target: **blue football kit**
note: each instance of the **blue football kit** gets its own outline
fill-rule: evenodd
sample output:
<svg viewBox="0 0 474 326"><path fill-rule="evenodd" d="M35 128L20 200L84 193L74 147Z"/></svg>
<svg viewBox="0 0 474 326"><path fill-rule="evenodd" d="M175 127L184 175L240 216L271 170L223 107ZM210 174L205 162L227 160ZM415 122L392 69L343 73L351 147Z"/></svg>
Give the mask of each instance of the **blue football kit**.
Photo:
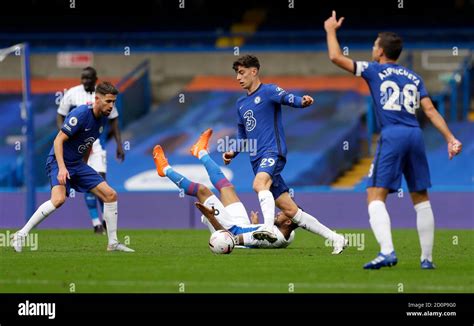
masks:
<svg viewBox="0 0 474 326"><path fill-rule="evenodd" d="M377 124L381 132L374 159L369 171L367 187L382 187L394 192L401 188L402 175L404 175L410 192L415 192L425 190L431 186L429 169L425 151L425 147L421 130L415 114L420 105L420 100L428 95L423 82L420 76L408 69L395 63L380 64L375 62L354 61L354 71L356 76L360 76L365 79L369 87L375 106L375 113Z"/></svg>
<svg viewBox="0 0 474 326"><path fill-rule="evenodd" d="M267 172L272 178L272 185L270 190L276 200L283 193L288 191L289 189L282 177L281 173L286 163L287 150L285 136L282 121L281 105L286 105L298 108L302 108L302 97L296 96L273 84L260 84L260 86L252 93L238 99L237 103L238 125L238 141L244 140L256 142L256 155L250 155L251 164L255 175L260 172Z"/></svg>
<svg viewBox="0 0 474 326"><path fill-rule="evenodd" d="M98 139L103 131L108 118L104 116L97 118L94 116L92 106L84 105L77 107L68 114L61 129L69 138L68 140L63 143L63 156L65 164L71 178L66 180L66 192L69 197L71 187L80 192L86 192L94 188L104 180L98 173L84 162L83 158L92 146L95 140ZM51 188L59 184L57 177L59 169L56 159L53 144L46 163L46 169L50 182Z"/></svg>

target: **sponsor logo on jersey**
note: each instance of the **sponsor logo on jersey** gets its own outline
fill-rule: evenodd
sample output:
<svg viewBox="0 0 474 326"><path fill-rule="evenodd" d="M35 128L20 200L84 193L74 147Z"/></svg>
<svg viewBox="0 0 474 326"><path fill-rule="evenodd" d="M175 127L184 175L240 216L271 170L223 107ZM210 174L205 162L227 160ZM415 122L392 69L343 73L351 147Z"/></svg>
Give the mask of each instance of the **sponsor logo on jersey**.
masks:
<svg viewBox="0 0 474 326"><path fill-rule="evenodd" d="M261 99L260 96L258 96L254 99L254 103L256 104L260 103Z"/></svg>
<svg viewBox="0 0 474 326"><path fill-rule="evenodd" d="M93 142L94 144L95 138L93 137L88 137L84 142L84 144L83 144L78 147L78 151L80 154L84 154L91 146L92 148Z"/></svg>
<svg viewBox="0 0 474 326"><path fill-rule="evenodd" d="M249 132L253 130L256 126L257 122L253 114L253 111L251 110L247 110L244 114L243 116L246 120L246 130Z"/></svg>

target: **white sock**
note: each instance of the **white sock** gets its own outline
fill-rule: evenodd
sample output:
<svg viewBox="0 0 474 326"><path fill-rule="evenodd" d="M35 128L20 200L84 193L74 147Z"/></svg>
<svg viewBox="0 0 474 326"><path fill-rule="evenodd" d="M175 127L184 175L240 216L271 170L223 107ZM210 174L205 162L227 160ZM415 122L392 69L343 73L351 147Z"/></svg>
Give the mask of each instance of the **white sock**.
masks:
<svg viewBox="0 0 474 326"><path fill-rule="evenodd" d="M94 227L100 225L101 225L100 219L98 218L94 218L93 220L92 218L92 223Z"/></svg>
<svg viewBox="0 0 474 326"><path fill-rule="evenodd" d="M108 241L109 244L114 244L118 242L117 233L117 222L118 216L117 201L113 202L107 203L104 203L104 213L103 217L106 222L107 227Z"/></svg>
<svg viewBox="0 0 474 326"><path fill-rule="evenodd" d="M394 250L391 233L391 229L390 218L388 213L386 209L385 203L379 200L376 200L371 202L368 206L368 210L370 218L370 224L374 234L378 242L381 247L381 252L385 255L390 254Z"/></svg>
<svg viewBox="0 0 474 326"><path fill-rule="evenodd" d="M274 224L275 214L275 201L272 193L268 190L265 190L258 192L258 196L263 216L264 220L264 225L265 229L270 230L272 230Z"/></svg>
<svg viewBox="0 0 474 326"><path fill-rule="evenodd" d="M297 212L292 219L293 222L304 229L308 230L310 232L320 235L326 239L333 241L337 241L341 239L341 235L338 234L322 224L314 217L308 213L304 212L299 208Z"/></svg>
<svg viewBox="0 0 474 326"><path fill-rule="evenodd" d="M414 206L415 210L417 214L417 228L420 242L421 250L421 261L427 259L432 262L432 254L434 239L434 231L435 227L434 218L433 212L429 201L425 201Z"/></svg>
<svg viewBox="0 0 474 326"><path fill-rule="evenodd" d="M27 235L31 230L31 229L37 225L48 216L56 210L56 208L51 201L52 200L48 200L40 206L39 207L31 217L26 224L19 232L21 234Z"/></svg>
<svg viewBox="0 0 474 326"><path fill-rule="evenodd" d="M204 150L200 150L198 154L198 158L200 159L204 156L208 154L208 151L203 149Z"/></svg>

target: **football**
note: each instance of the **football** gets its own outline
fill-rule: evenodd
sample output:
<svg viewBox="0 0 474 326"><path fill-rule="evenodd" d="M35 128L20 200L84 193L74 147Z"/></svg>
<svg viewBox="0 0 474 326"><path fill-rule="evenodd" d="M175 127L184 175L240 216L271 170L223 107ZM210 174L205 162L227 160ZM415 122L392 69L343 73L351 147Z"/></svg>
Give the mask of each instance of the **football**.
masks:
<svg viewBox="0 0 474 326"><path fill-rule="evenodd" d="M227 231L225 230L218 230L211 235L209 242L209 247L212 252L216 254L229 254L233 251L235 244L233 236Z"/></svg>

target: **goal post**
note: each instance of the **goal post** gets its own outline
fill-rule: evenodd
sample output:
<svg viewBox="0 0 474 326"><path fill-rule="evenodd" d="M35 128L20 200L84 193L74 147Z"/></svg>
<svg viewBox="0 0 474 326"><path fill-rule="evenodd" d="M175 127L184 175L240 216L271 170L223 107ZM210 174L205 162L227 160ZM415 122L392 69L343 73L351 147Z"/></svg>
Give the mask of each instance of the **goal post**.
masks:
<svg viewBox="0 0 474 326"><path fill-rule="evenodd" d="M34 138L35 134L34 129L34 114L31 102L31 85L30 62L30 51L28 43L20 43L6 48L0 49L0 63L9 55L21 56L21 72L22 88L21 117L23 123L22 127L24 158L24 188L26 192L25 205L25 218L27 221L34 212L36 204L35 176L34 155Z"/></svg>

